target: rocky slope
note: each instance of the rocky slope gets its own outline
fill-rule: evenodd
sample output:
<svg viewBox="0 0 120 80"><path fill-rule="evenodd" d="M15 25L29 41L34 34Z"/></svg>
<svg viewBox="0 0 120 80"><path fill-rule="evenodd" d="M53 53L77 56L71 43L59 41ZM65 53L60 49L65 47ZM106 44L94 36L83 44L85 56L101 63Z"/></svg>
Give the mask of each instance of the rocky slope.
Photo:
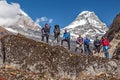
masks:
<svg viewBox="0 0 120 80"><path fill-rule="evenodd" d="M5 55L4 60L5 58L5 66L1 67L0 75L11 80L20 79L26 80L30 79L35 80L44 79L42 80L48 79L52 80L50 79L57 80L55 79L64 80L103 80L101 79L110 80L119 80L120 78L120 62L116 60L108 60L104 58L97 57L89 55L85 55L81 54L80 55L69 52L64 48L61 46L55 46L53 47L47 44L41 42L37 42L33 40L23 37L25 36L19 35L10 35L1 39L2 47L1 46L2 51L0 54L1 54ZM12 69L8 69L11 68L12 66Z"/></svg>
<svg viewBox="0 0 120 80"><path fill-rule="evenodd" d="M0 26L0 39L9 34L13 34L11 33L5 29Z"/></svg>
<svg viewBox="0 0 120 80"><path fill-rule="evenodd" d="M115 58L119 60L120 60L120 12L114 19L112 24L109 30L105 35L108 37L111 42L111 49L108 51L114 55L113 58Z"/></svg>
<svg viewBox="0 0 120 80"><path fill-rule="evenodd" d="M85 11L81 12L73 22L69 25L62 29L61 28L61 33L63 33L66 28L71 34L71 39L75 40L78 35L79 34L83 34L83 38L84 37L87 35L89 35L91 39L94 39L95 36L99 34L100 36L101 34L101 36L105 34L108 29L106 25L106 24L101 21L100 20L95 14L96 13L88 11Z"/></svg>

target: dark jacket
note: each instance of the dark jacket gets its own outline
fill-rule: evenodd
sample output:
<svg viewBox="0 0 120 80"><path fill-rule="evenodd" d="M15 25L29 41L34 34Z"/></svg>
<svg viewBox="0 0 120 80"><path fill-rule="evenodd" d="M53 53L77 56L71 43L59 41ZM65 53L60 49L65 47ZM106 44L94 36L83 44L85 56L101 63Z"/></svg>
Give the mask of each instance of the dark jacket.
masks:
<svg viewBox="0 0 120 80"><path fill-rule="evenodd" d="M46 34L46 35L50 34L50 26L48 27L43 27L41 30L43 35Z"/></svg>

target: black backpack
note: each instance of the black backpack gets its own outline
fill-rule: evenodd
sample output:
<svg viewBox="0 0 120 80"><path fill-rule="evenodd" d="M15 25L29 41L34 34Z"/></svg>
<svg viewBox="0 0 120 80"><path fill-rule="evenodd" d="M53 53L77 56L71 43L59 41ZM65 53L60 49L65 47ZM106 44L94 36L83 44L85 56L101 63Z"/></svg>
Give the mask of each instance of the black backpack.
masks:
<svg viewBox="0 0 120 80"><path fill-rule="evenodd" d="M53 31L56 35L56 32L58 36L60 34L60 30L59 25L55 25L54 31Z"/></svg>

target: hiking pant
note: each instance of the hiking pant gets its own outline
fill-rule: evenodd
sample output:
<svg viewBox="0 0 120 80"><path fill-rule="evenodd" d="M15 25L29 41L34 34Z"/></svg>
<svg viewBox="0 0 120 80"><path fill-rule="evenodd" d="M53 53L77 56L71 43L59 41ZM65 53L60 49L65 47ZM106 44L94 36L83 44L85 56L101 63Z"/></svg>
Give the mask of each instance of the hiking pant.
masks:
<svg viewBox="0 0 120 80"><path fill-rule="evenodd" d="M87 54L91 54L92 53L90 47L90 45L86 45L84 44L85 53Z"/></svg>
<svg viewBox="0 0 120 80"><path fill-rule="evenodd" d="M79 45L81 44L77 44L76 49L75 47L75 52L78 51L76 50L80 48L82 54L83 52L84 54L84 45L83 44Z"/></svg>
<svg viewBox="0 0 120 80"><path fill-rule="evenodd" d="M46 34L42 35L42 41L44 41L44 37L46 37L46 41L48 44L49 38L49 34Z"/></svg>
<svg viewBox="0 0 120 80"><path fill-rule="evenodd" d="M68 45L68 49L70 50L70 39L64 39L61 41L61 45L63 45L63 42L66 41Z"/></svg>
<svg viewBox="0 0 120 80"><path fill-rule="evenodd" d="M100 52L101 47L99 46L95 46L95 51L96 49L99 54Z"/></svg>
<svg viewBox="0 0 120 80"><path fill-rule="evenodd" d="M108 59L110 58L108 50L108 46L103 46L103 49L105 57Z"/></svg>
<svg viewBox="0 0 120 80"><path fill-rule="evenodd" d="M54 40L53 41L57 40L57 43L61 42L59 40L59 35L54 35Z"/></svg>

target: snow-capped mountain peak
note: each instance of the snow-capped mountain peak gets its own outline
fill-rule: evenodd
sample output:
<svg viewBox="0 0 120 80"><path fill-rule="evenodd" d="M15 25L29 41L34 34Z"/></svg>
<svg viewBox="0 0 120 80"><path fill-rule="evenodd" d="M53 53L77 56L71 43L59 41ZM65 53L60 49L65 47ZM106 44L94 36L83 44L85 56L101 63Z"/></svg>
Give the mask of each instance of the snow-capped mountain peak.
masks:
<svg viewBox="0 0 120 80"><path fill-rule="evenodd" d="M65 27L65 28L61 29L61 33L65 32L64 31L64 29L67 29L71 34L71 39L75 40L78 35L79 34L83 34L83 37L86 37L84 36L89 35L91 39L95 39L93 38L97 35L101 35L101 36L105 34L105 33L108 29L105 23L101 22L99 18L96 16L94 12L86 11L84 11L80 13L72 23Z"/></svg>
<svg viewBox="0 0 120 80"><path fill-rule="evenodd" d="M91 14L95 12L86 11L81 12L78 16L86 15L85 16L87 17Z"/></svg>
<svg viewBox="0 0 120 80"><path fill-rule="evenodd" d="M20 8L20 13L27 17L28 17L27 13L26 13L22 10Z"/></svg>
<svg viewBox="0 0 120 80"><path fill-rule="evenodd" d="M17 34L15 33L19 33L28 37L33 37L31 38L35 37L33 38L39 38L41 29L41 26L40 25L35 23L32 19L27 13L23 11L18 3L9 3L5 0L0 0L0 26L1 26L11 32Z"/></svg>

